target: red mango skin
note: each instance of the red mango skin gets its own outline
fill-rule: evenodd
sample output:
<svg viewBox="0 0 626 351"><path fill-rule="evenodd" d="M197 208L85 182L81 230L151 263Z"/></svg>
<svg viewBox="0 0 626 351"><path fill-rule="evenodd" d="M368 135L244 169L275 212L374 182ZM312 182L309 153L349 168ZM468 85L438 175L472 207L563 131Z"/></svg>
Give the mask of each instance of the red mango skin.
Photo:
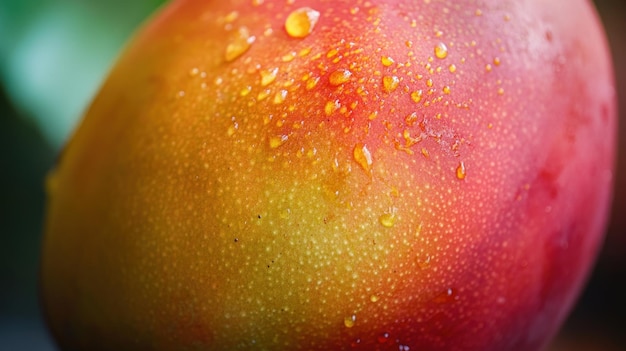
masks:
<svg viewBox="0 0 626 351"><path fill-rule="evenodd" d="M48 181L49 200L42 263L42 299L50 330L64 350L450 350L523 351L540 350L559 328L584 282L600 245L610 200L616 131L615 91L608 49L597 17L589 1L379 1L177 1L168 5L132 41L91 106ZM284 27L288 15L303 6L319 12L319 19L304 37L291 36Z"/></svg>

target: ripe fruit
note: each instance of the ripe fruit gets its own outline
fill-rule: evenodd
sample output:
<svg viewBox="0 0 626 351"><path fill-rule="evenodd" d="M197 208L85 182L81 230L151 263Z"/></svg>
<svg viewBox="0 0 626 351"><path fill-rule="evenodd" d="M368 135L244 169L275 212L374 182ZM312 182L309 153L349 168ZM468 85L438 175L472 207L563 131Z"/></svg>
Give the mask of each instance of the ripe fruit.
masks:
<svg viewBox="0 0 626 351"><path fill-rule="evenodd" d="M64 349L107 350L353 349L374 350L538 350L555 332L574 299L597 251L608 207L614 151L615 101L608 51L593 9L587 1L322 1L178 1L171 4L133 42L114 69L67 148L49 182L50 202L43 255L42 288L44 305L52 331Z"/></svg>

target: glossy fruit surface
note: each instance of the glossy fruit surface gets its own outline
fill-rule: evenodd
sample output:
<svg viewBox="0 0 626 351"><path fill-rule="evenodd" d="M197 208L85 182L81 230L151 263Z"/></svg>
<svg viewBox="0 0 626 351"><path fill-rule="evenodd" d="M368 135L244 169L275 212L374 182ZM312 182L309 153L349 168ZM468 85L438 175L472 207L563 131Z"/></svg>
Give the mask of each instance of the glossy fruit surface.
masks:
<svg viewBox="0 0 626 351"><path fill-rule="evenodd" d="M616 128L614 86L606 44L591 3L584 1L437 1L433 0L309 1L174 1L135 38L112 72L48 181L50 196L43 256L42 296L51 331L65 350L340 350L538 350L558 329L586 276L599 245L609 204Z"/></svg>

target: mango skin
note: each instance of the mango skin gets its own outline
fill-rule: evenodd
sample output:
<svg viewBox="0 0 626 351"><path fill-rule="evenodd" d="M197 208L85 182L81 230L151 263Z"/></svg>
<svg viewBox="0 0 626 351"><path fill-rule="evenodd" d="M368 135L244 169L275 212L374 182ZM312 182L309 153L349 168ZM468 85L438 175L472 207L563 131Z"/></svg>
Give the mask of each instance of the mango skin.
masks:
<svg viewBox="0 0 626 351"><path fill-rule="evenodd" d="M609 204L615 144L616 116L614 84L604 36L591 4L586 0L386 1L189 1L173 1L138 34L112 71L48 180L49 201L42 258L41 297L49 326L62 350L440 350L527 351L540 349L559 328L588 273L601 240ZM320 13L309 35L296 39L283 28L288 14L304 5Z"/></svg>

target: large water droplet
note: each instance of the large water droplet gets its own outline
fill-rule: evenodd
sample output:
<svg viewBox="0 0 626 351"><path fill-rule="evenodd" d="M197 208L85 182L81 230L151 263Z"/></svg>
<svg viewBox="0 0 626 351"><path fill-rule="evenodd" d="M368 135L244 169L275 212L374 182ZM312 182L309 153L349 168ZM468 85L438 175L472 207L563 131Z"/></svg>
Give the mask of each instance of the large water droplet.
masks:
<svg viewBox="0 0 626 351"><path fill-rule="evenodd" d="M289 36L296 38L303 38L309 35L313 30L316 24L319 19L320 13L317 11L308 7L304 7L295 10L289 14L285 22L285 28Z"/></svg>

